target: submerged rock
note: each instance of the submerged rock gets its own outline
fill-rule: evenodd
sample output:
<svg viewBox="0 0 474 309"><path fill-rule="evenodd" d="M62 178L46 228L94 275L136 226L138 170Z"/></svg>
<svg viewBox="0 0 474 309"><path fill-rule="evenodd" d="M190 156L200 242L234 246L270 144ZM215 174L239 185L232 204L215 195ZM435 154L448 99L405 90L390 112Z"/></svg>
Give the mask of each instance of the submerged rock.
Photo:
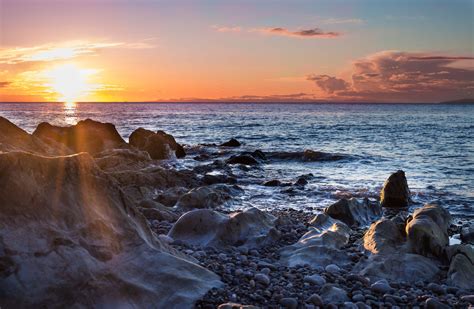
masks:
<svg viewBox="0 0 474 309"><path fill-rule="evenodd" d="M388 207L399 208L408 207L410 200L410 191L408 186L406 177L404 171L400 170L391 175L385 182L382 189L380 196L380 202L382 207Z"/></svg>
<svg viewBox="0 0 474 309"><path fill-rule="evenodd" d="M470 245L454 245L448 247L446 251L448 260L450 261L450 264L447 277L447 283L465 289L470 290L474 290L474 248Z"/></svg>
<svg viewBox="0 0 474 309"><path fill-rule="evenodd" d="M241 145L241 143L237 140L235 138L231 138L230 140L221 144L220 146L227 147L240 147Z"/></svg>
<svg viewBox="0 0 474 309"><path fill-rule="evenodd" d="M346 157L342 155L328 153L317 151L309 150L305 150L303 153L302 157L303 161L335 161L343 159L347 158Z"/></svg>
<svg viewBox="0 0 474 309"><path fill-rule="evenodd" d="M152 131L141 128L138 128L130 135L129 140L130 145L149 153L151 158L156 160L160 160L169 159L173 157L172 152L178 158L182 158L186 156L185 150L181 145L177 143L173 136L162 131L158 131L155 133Z"/></svg>
<svg viewBox="0 0 474 309"><path fill-rule="evenodd" d="M33 133L33 136L37 137L47 143L55 142L65 145L75 153L82 152L87 152L93 155L108 149L125 148L129 147L119 134L113 124L109 123L102 123L90 119L86 119L78 122L76 125L65 127L54 126L44 122L39 125Z"/></svg>
<svg viewBox="0 0 474 309"><path fill-rule="evenodd" d="M141 214L137 212L129 199L120 189L114 180L97 167L92 158L86 153L71 156L48 158L20 152L0 153L0 254L1 258L0 277L0 306L5 307L142 307L154 306L165 308L188 308L211 288L220 286L221 282L216 275L192 262L192 260L154 237Z"/></svg>
<svg viewBox="0 0 474 309"><path fill-rule="evenodd" d="M411 252L427 256L432 255L436 257L442 257L444 253L444 249L449 243L448 229L451 221L451 217L448 211L440 206L427 204L413 213L413 218L408 223L406 227L406 231L408 243Z"/></svg>
<svg viewBox="0 0 474 309"><path fill-rule="evenodd" d="M331 264L342 265L347 264L350 260L348 254L339 248L348 243L351 229L345 224L337 220L331 218L325 214L319 214L311 221L311 225L308 232L303 235L295 244L282 248L280 252L281 257L280 262L291 267L298 265L303 265L308 264L314 268Z"/></svg>
<svg viewBox="0 0 474 309"><path fill-rule="evenodd" d="M168 235L173 239L182 241L187 244L191 245L204 247L209 246L219 247L226 246L242 246L252 248L256 248L262 245L273 243L278 239L279 235L277 231L274 227L276 218L269 214L261 211L255 208L251 208L243 212L234 213L227 215L214 211L206 209L200 209L191 211L181 216L172 228Z"/></svg>
<svg viewBox="0 0 474 309"><path fill-rule="evenodd" d="M326 208L325 213L333 218L337 219L345 223L350 226L357 225L355 226L368 224L381 217L381 209L379 205L369 203L368 199L366 199L362 202L359 202L356 198L346 199L344 198Z"/></svg>
<svg viewBox="0 0 474 309"><path fill-rule="evenodd" d="M399 229L397 225L391 220L384 218L372 224L365 234L363 239L364 243L364 248L370 252L374 254L384 253L388 253L397 251L399 246L403 245L404 238Z"/></svg>
<svg viewBox="0 0 474 309"><path fill-rule="evenodd" d="M233 156L225 161L228 164L233 164L252 165L257 165L258 163L258 161L251 155L246 154L243 154L239 155Z"/></svg>

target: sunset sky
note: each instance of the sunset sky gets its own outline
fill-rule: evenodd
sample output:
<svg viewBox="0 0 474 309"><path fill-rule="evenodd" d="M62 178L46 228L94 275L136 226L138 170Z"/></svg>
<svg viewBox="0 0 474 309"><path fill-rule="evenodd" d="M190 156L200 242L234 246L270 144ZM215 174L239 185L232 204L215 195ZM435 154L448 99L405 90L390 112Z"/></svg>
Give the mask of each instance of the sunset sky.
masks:
<svg viewBox="0 0 474 309"><path fill-rule="evenodd" d="M417 1L341 1L208 1L84 0L0 0L0 101L182 101L205 100L238 101L308 101L432 102L474 97L474 71L473 0Z"/></svg>

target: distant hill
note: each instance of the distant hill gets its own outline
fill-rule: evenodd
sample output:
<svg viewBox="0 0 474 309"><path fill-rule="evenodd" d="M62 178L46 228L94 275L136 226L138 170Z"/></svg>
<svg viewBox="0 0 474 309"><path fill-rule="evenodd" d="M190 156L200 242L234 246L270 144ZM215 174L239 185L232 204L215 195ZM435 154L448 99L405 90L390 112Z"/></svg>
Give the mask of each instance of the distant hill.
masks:
<svg viewBox="0 0 474 309"><path fill-rule="evenodd" d="M474 98L464 98L466 99L462 99L449 101L440 102L440 104L474 104Z"/></svg>

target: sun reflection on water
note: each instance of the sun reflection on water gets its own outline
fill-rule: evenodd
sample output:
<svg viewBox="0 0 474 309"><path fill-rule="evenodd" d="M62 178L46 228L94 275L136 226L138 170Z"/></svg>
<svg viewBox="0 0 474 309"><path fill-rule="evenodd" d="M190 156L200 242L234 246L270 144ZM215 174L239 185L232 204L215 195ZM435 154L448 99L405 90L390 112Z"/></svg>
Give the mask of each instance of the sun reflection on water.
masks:
<svg viewBox="0 0 474 309"><path fill-rule="evenodd" d="M65 123L68 125L73 125L77 123L78 119L76 113L76 108L77 103L73 102L64 102L63 107L63 111L65 119Z"/></svg>

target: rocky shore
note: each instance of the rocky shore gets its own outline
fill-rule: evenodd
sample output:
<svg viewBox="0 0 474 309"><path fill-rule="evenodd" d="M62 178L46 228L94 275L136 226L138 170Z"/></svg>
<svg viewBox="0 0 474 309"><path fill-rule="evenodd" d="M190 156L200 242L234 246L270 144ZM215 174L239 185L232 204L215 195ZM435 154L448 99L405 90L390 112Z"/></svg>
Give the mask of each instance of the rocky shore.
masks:
<svg viewBox="0 0 474 309"><path fill-rule="evenodd" d="M274 160L331 161L347 160L349 156L306 150L296 153L265 153L257 149L241 151L242 145L236 138L211 145L181 145L170 134L137 128L126 142L112 125L87 119L71 127L58 127L42 122L31 135L0 116L0 308L36 307L250 308L467 308L474 305L474 223L451 217L447 208L434 204L413 206L405 172L397 171L388 177L378 198L361 198L347 197L325 207L323 212L279 208L268 211L251 208L235 211L227 205L237 203L242 191L240 174L263 168ZM302 190L313 178L310 170L290 183L269 179L259 185L290 191ZM196 163L192 168L178 167L173 163L191 156Z"/></svg>

